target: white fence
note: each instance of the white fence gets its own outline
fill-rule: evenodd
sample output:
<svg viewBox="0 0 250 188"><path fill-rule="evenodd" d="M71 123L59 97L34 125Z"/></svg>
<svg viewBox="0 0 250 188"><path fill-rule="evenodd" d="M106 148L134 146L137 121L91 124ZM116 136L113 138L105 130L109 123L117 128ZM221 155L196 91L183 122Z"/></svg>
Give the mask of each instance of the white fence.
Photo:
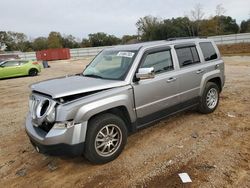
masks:
<svg viewBox="0 0 250 188"><path fill-rule="evenodd" d="M208 37L209 39L213 39L214 40L216 44L230 44L241 43L245 43L250 42L250 33L243 33L241 34L236 34L224 35Z"/></svg>
<svg viewBox="0 0 250 188"><path fill-rule="evenodd" d="M77 58L89 56L94 56L96 55L105 48L109 47L107 46L103 47L96 47L84 48L80 48L70 49L70 52L71 58Z"/></svg>
<svg viewBox="0 0 250 188"><path fill-rule="evenodd" d="M28 60L36 60L36 53L34 52L8 52L3 54L10 55L18 55L21 59Z"/></svg>
<svg viewBox="0 0 250 188"><path fill-rule="evenodd" d="M226 44L245 43L250 42L250 33L245 33L241 34L238 34L224 35L208 37L209 39L213 39L214 40L216 44ZM93 56L97 55L99 52L105 48L111 47L109 46L105 46L103 47L98 47L82 48L70 49L70 52L71 58L80 58L84 57ZM13 54L17 55L22 59L36 59L36 55L35 52L28 52L24 53L20 52L16 52L12 53L7 53L9 54Z"/></svg>

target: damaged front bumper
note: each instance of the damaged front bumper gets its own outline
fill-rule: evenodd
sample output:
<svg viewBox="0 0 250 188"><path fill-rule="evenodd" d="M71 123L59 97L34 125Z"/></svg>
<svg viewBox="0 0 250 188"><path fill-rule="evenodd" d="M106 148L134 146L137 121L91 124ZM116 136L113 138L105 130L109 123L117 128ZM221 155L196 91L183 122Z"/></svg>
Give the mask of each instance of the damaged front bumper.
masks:
<svg viewBox="0 0 250 188"><path fill-rule="evenodd" d="M67 127L58 129L53 127L47 132L38 127L34 126L33 127L32 120L30 114L26 117L26 122L25 129L30 139L32 144L35 146L36 150L42 153L45 153L55 155L79 155L83 153L84 149L84 144L86 135L87 127L87 122L83 122L79 124L75 124L75 125L68 128Z"/></svg>

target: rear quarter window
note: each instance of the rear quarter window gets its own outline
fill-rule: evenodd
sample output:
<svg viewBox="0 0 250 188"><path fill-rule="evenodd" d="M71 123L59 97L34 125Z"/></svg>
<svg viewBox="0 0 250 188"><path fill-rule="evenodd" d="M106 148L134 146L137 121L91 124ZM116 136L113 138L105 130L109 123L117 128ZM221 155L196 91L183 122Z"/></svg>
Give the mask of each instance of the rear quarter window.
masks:
<svg viewBox="0 0 250 188"><path fill-rule="evenodd" d="M200 47L202 51L205 61L208 61L213 60L218 58L218 56L214 48L214 47L211 42L201 42L200 45Z"/></svg>

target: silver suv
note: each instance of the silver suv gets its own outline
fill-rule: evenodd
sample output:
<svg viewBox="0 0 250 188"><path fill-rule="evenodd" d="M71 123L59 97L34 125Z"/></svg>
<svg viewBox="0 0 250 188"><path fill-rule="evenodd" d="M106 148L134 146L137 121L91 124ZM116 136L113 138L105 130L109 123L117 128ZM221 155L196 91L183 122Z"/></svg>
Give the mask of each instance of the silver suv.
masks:
<svg viewBox="0 0 250 188"><path fill-rule="evenodd" d="M40 82L31 86L32 92L29 103L30 109L26 121L26 130L31 142L38 152L53 154L72 154L76 155L83 154L89 160L95 163L105 163L115 159L122 151L126 143L128 134L160 120L165 117L184 110L195 107L202 113L210 113L215 110L219 102L219 94L223 87L225 79L224 72L224 65L219 52L214 42L209 39L194 39L148 42L144 43L111 47L104 50L97 55L81 74Z"/></svg>

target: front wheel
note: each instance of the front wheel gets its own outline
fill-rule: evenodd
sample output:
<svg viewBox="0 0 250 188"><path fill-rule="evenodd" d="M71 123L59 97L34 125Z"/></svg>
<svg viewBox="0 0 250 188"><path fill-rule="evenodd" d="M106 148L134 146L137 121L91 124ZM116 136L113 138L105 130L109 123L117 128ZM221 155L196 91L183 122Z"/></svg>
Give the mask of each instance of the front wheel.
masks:
<svg viewBox="0 0 250 188"><path fill-rule="evenodd" d="M200 112L206 114L211 113L217 108L219 101L219 90L218 85L212 82L208 82L204 90L203 95L202 95L200 104L199 109Z"/></svg>
<svg viewBox="0 0 250 188"><path fill-rule="evenodd" d="M119 117L113 114L106 113L108 114L103 114L96 117L91 120L88 125L87 135L85 145L85 150L84 154L87 159L92 162L100 164L102 163L106 163L113 160L119 156L125 146L127 139L127 129L125 124L123 120Z"/></svg>

